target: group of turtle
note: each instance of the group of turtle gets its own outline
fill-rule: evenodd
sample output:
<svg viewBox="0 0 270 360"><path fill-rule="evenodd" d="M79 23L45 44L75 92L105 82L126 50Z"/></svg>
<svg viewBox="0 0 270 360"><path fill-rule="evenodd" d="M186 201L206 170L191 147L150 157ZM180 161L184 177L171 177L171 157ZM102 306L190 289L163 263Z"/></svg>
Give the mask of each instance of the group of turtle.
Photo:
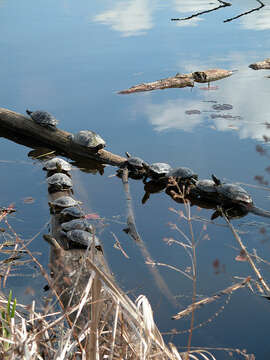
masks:
<svg viewBox="0 0 270 360"><path fill-rule="evenodd" d="M50 212L58 216L61 225L60 236L66 238L70 248L88 248L94 241L96 249L101 249L100 241L94 233L93 226L86 220L83 212L80 207L81 202L68 195L63 195L58 197L54 200L49 202ZM67 194L72 193L72 183L70 175L71 165L61 158L56 157L45 162L43 169L47 171L47 176L48 190L50 194L58 192L67 192Z"/></svg>
<svg viewBox="0 0 270 360"><path fill-rule="evenodd" d="M106 146L106 142L102 138L102 137L93 131L89 130L82 130L77 133L69 135L68 138L72 143L89 148L94 151L98 151ZM35 123L46 128L50 130L56 130L56 127L59 122L53 115L46 111L39 110L35 111L26 110L26 112L31 118Z"/></svg>
<svg viewBox="0 0 270 360"><path fill-rule="evenodd" d="M124 168L127 168L129 176L134 179L142 179L145 185L145 189L146 193L142 200L144 204L149 197L151 192L158 192L166 189L166 193L170 195L175 201L182 202L186 199L192 204L200 205L205 204L203 207L216 209L211 219L213 219L224 214L229 218L241 217L250 212L260 216L270 217L270 212L256 207L253 202L252 198L248 192L239 185L231 183L224 183L214 175L209 179L198 179L198 175L194 171L189 168L185 167L172 168L168 163L157 163L149 164L140 158L134 157L127 153L127 159L116 173L120 176Z"/></svg>
<svg viewBox="0 0 270 360"><path fill-rule="evenodd" d="M120 167L117 173L120 177L124 168L127 168L131 178L136 179L144 179L146 193L142 201L145 204L151 192L151 188L161 190L166 187L166 191L172 198L180 200L184 190L185 198L194 203L203 201L210 202L218 210L211 216L214 218L225 212L228 217L234 217L238 213L242 216L250 212L254 213L261 216L270 217L270 212L258 208L254 206L251 196L239 185L227 183L223 183L216 177L212 174L212 179L199 180L197 174L189 168L185 167L172 168L168 163L154 163L150 165L143 160L137 157L133 157L127 154L127 159ZM61 159L56 160L52 158L45 167L54 167L49 164L55 162L54 168L58 166L57 171L48 169L48 176L49 192L61 190L68 190L72 191L72 183L69 175L70 165ZM89 148L95 152L105 147L106 143L101 136L90 130L81 130L76 134L67 136L72 143ZM35 111L26 110L26 112L36 124L52 130L56 129L58 121L54 116L47 112L39 110ZM59 205L62 201L62 207L75 207L72 203L77 201L70 197L63 197L63 199L58 199ZM175 187L175 180L178 185ZM149 177L150 181L146 181ZM57 208L57 205L53 207Z"/></svg>

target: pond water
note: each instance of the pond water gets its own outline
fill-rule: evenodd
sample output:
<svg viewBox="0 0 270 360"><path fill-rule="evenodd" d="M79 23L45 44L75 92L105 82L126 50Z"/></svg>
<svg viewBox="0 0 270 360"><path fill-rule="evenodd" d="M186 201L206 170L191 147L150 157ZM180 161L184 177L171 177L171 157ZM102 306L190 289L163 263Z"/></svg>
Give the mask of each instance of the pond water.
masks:
<svg viewBox="0 0 270 360"><path fill-rule="evenodd" d="M0 0L1 46L0 72L1 84L0 92L1 106L22 113L27 109L44 109L54 114L60 121L59 128L73 132L83 129L95 130L106 139L109 151L122 155L127 151L150 162L167 162L174 166L188 166L198 173L200 178L209 178L212 173L231 182L240 182L250 192L257 206L270 210L268 186L259 187L254 176L264 176L263 181L269 181L269 175L265 169L269 166L269 158L260 154L258 145L268 148L267 139L270 135L269 70L254 71L247 65L269 57L270 37L270 0L263 1L265 7L231 21L223 21L260 6L256 0L232 0L231 5L211 12L205 12L221 5L220 1L198 0L174 0L165 2L148 0L104 1L32 1L23 2ZM99 214L107 225L101 235L108 261L120 285L134 297L142 293L148 297L153 307L155 318L163 333L175 328L180 334L165 336L182 350L187 344L187 333L191 319L172 321L170 317L192 302L192 282L181 274L164 267L158 269L172 294L177 297L177 305L173 304L160 289L136 244L122 231L127 213L124 193L120 179L109 176L115 174L115 168L107 166L103 175L87 173L75 168L72 173L76 197L83 201L86 212ZM243 288L234 293L230 299L223 297L218 303L206 306L195 313L195 325L204 324L193 332L192 345L207 348L245 349L260 359L268 359L270 348L267 333L269 327L270 303L266 300ZM2 184L1 207L14 203L18 212L10 220L16 232L25 239L29 239L39 232L44 234L49 217L45 176L40 163L28 157L29 149L1 137L0 148L1 154L0 161ZM203 221L192 221L195 240L201 239L197 248L197 296L211 295L231 285L233 281L254 274L247 263L234 260L239 253L238 245L223 219L219 218L205 228ZM142 182L130 180L130 185L137 228L151 256L155 261L187 270L191 263L183 248L176 245L168 246L162 239L171 237L183 241L183 237L167 224L175 223L190 237L189 229L185 220L169 209L184 210L183 205L177 204L164 193L153 194L144 206L141 202L144 192ZM231 77L212 83L209 90L206 84L198 84L192 89L170 89L119 96L118 91L140 83L153 81L182 73L214 68L237 70ZM269 261L269 220L250 215L232 222L240 230L242 238L249 250L256 249L258 255ZM32 286L36 296L43 296L42 286L47 283L39 277L30 277L34 270L30 268L27 276L11 277L6 287L12 287L21 301L31 301L33 294L25 290ZM48 247L39 234L29 247L38 254L40 260L45 266L48 260ZM192 215L209 220L213 212L192 207ZM113 231L129 256L127 260L114 246ZM259 263L266 280L270 282L270 266ZM228 352L211 350L218 359L228 359ZM206 13L184 21L171 21L171 18L183 18L199 12ZM226 110L215 110L217 104L229 104ZM232 358L242 358L234 352Z"/></svg>

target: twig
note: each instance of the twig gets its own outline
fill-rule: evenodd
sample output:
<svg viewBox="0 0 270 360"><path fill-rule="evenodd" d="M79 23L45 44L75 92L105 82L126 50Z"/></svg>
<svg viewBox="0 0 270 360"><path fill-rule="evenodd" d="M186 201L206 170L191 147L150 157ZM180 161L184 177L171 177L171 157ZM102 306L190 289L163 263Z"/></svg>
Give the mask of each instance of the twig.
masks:
<svg viewBox="0 0 270 360"><path fill-rule="evenodd" d="M115 243L114 247L120 250L124 256L128 259L129 259L129 257L125 251L123 249L118 239L114 233L112 232L111 231L112 236L113 236L116 243Z"/></svg>
<svg viewBox="0 0 270 360"><path fill-rule="evenodd" d="M240 247L242 252L250 264L256 275L258 280L266 291L268 292L266 293L270 293L270 289L264 280L261 274L257 268L251 257L243 243L240 237L237 233L233 226L227 217L224 213L222 209L219 210L222 212L222 216L223 216L232 232Z"/></svg>
<svg viewBox="0 0 270 360"><path fill-rule="evenodd" d="M227 19L223 21L224 23L232 21L245 15L247 15L255 11L257 11L261 9L261 8L265 6L262 2L263 1L257 0L256 1L261 5L257 8L255 8L246 12L240 14L234 17Z"/></svg>
<svg viewBox="0 0 270 360"><path fill-rule="evenodd" d="M199 12L185 18L172 18L171 21L182 21L191 19L198 16L203 15L203 14L212 12L224 7L231 6L231 3L225 2L226 1L217 0L222 4L212 9L207 10Z"/></svg>
<svg viewBox="0 0 270 360"><path fill-rule="evenodd" d="M234 284L217 293L212 296L198 301L193 303L190 305L184 310L178 313L172 317L172 319L177 320L181 319L183 317L188 315L192 312L192 308L196 309L202 306L218 300L221 296L232 293L232 292L237 290L240 288L244 287L251 279L251 277L247 277L245 280L240 282L241 283Z"/></svg>

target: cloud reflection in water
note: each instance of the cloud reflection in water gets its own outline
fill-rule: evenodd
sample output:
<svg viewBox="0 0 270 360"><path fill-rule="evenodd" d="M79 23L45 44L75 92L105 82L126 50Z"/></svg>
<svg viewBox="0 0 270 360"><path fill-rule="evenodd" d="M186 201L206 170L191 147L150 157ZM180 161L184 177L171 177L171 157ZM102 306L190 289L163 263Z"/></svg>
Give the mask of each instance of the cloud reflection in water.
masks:
<svg viewBox="0 0 270 360"><path fill-rule="evenodd" d="M270 122L269 99L269 80L265 79L263 72L253 72L243 66L238 74L230 78L217 83L219 87L217 91L213 92L204 91L200 90L200 85L189 95L197 99L181 99L161 101L157 104L147 102L145 106L144 112L153 126L154 130L159 132L173 130L193 131L200 126L209 127L218 131L237 131L240 139L249 138L263 141L263 135L270 136L270 131L265 124ZM216 104L228 104L232 105L232 109L219 110L214 110Z"/></svg>
<svg viewBox="0 0 270 360"><path fill-rule="evenodd" d="M94 21L110 26L114 30L120 32L122 36L126 37L130 36L141 35L145 33L145 31L151 29L153 25L151 13L153 6L150 6L149 0L131 0L127 1L119 1L114 3L113 8L102 13L94 17Z"/></svg>

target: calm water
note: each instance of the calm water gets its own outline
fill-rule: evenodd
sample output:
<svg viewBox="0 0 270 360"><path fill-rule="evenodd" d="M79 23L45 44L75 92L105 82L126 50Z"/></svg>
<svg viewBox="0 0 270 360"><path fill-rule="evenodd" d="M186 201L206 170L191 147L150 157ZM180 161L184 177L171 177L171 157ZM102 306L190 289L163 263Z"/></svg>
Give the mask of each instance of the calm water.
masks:
<svg viewBox="0 0 270 360"><path fill-rule="evenodd" d="M249 64L269 57L270 37L270 0L265 0L265 8L230 22L222 21L259 6L255 0L233 1L231 6L182 22L171 22L170 18L183 17L219 6L219 2L203 0L176 0L167 2L146 0L120 1L66 1L32 1L22 2L0 0L1 53L0 64L0 106L24 113L26 108L48 110L61 120L60 128L70 131L93 129L106 139L110 151L123 155L127 151L150 162L168 162L173 166L188 166L195 170L202 179L214 174L227 180L257 185L254 176L261 175L270 180L265 169L270 160L256 152L256 145L264 145L263 135L270 136L270 131L264 123L270 122L270 79L266 78L270 71L255 71L248 68ZM132 297L144 292L149 298L154 310L156 320L163 332L174 328L181 332L189 327L189 320L171 321L170 317L183 307L191 303L192 283L182 275L162 267L160 271L172 293L179 296L179 307L173 306L160 291L136 246L122 231L126 213L125 198L120 179L108 176L115 173L115 168L107 166L104 176L87 174L75 168L72 174L75 186L75 195L82 200L87 211L96 213L105 218L108 225L102 233L106 254L112 269L123 288L132 291ZM208 305L196 313L196 324L206 322L210 317L215 319L194 332L192 345L203 347L220 347L245 349L260 359L269 358L270 348L268 338L270 303L243 289L234 294L219 316L213 316L226 302L223 298L218 304ZM24 240L33 237L49 220L45 177L40 164L27 157L29 149L1 138L0 147L1 154L0 161L2 185L1 205L15 204L17 212L11 223ZM137 227L153 259L184 269L191 264L182 247L165 245L163 237L183 238L168 226L169 221L175 223L188 233L188 226L168 208L183 209L164 194L154 194L145 205L140 204L144 192L142 182L130 181ZM234 276L243 277L253 275L248 265L234 260L239 253L235 240L221 218L206 227L209 240L201 240L197 249L198 263L198 295L210 295L230 285ZM197 84L194 89L172 89L127 95L118 95L117 91L139 83L157 80L182 72L205 70L211 68L238 69L232 77L213 83L215 90L204 90L204 84ZM270 243L268 233L270 221L250 215L233 223L243 231L242 236L250 251L255 247L259 255L269 260ZM8 284L20 296L30 301L32 297L24 292L26 287L34 287L37 294L42 295L41 278L13 277ZM247 187L257 205L270 210L269 191ZM45 266L48 259L48 248L40 236L31 241L31 249L40 253L39 258ZM111 230L116 234L131 259L126 259L114 248ZM186 333L167 338L180 347L187 344ZM192 214L209 219L212 212L192 208ZM219 112L213 109L213 104L230 104L233 109ZM200 238L203 222L193 222L195 237ZM270 282L270 268L259 264L266 278ZM228 359L228 354L213 351L219 359ZM218 275L212 263L218 259L220 266ZM200 110L199 114L188 115L187 110ZM27 197L33 197L34 203L25 203ZM231 115L231 119L215 116ZM260 233L263 226L267 234Z"/></svg>

